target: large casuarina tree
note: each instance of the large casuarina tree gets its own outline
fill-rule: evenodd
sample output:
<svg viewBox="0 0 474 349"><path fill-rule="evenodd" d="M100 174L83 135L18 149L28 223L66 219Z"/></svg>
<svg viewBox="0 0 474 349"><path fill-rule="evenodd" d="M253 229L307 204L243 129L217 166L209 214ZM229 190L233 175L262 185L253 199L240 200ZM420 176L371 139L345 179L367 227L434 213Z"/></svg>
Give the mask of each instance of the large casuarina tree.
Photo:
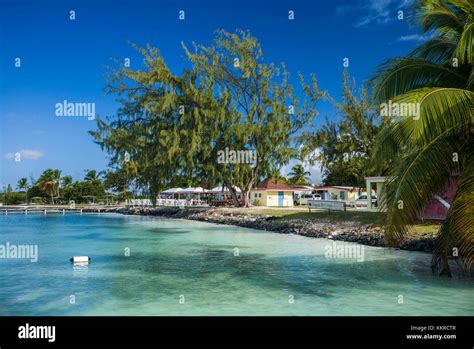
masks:
<svg viewBox="0 0 474 349"><path fill-rule="evenodd" d="M249 202L249 192L258 177L268 175L273 166L288 162L291 157L297 154L293 137L317 115L315 104L325 94L319 91L316 79L312 75L310 85L306 84L302 76L300 76L304 101L299 101L289 80L289 74L284 64L277 68L273 63L265 63L262 49L257 39L251 36L249 32L239 30L235 34L219 30L212 45L208 46L194 44L192 51L185 46L186 54L192 63L199 79L207 86L213 86L214 99L218 101L225 100L220 105L223 109L221 113L222 118L211 140L215 145L214 150L218 151L227 148L235 150L245 149L256 153L256 160L253 164L218 163L214 161L208 162L214 173L218 172L232 193L234 184L239 187L243 195L241 206L247 206Z"/></svg>
<svg viewBox="0 0 474 349"><path fill-rule="evenodd" d="M422 0L415 3L414 14L424 33L434 33L434 37L416 49L407 57L390 59L382 65L373 80L375 101L381 104L389 102L393 105L419 105L419 113L411 115L398 113L391 124L381 131L375 150L375 161L384 166L388 163L392 169L388 174L391 178L386 185L386 194L383 198L382 208L386 209L386 235L392 243L400 243L428 203L444 188L451 184L457 187L454 198L439 232L433 258L433 269L438 268L442 274L451 275L447 257L453 256L465 269L470 269L474 262L474 225L472 204L474 199L474 155L473 151L474 113L474 2L470 0Z"/></svg>
<svg viewBox="0 0 474 349"><path fill-rule="evenodd" d="M183 46L192 67L178 76L170 71L158 50L150 47L137 49L144 57L144 70L138 70L122 67L113 71L108 84L108 92L119 96L120 107L117 113L106 121L98 120L98 130L92 133L97 142L110 152L114 165L125 162L125 157L136 164L138 182L150 189L151 199L166 185L173 182L173 177L207 178L207 182L223 182L229 189L236 204L246 207L249 203L249 193L257 178L266 176L274 166L286 163L293 156L297 154L294 141L295 135L317 115L315 104L324 94L319 91L314 75L308 85L300 75L302 101L297 98L288 73L284 65L277 67L271 63L265 63L260 43L246 31L231 33L219 30L214 41L208 46L193 44L193 49ZM253 161L219 161L219 154L225 151L246 152ZM238 200L234 187L241 188L242 199Z"/></svg>

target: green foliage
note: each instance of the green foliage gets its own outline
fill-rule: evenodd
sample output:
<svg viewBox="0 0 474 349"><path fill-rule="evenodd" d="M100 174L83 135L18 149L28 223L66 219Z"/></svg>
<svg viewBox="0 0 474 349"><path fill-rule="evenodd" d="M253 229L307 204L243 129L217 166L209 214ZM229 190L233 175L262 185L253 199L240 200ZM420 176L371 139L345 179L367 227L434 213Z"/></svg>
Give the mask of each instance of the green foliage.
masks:
<svg viewBox="0 0 474 349"><path fill-rule="evenodd" d="M290 184L301 185L308 185L310 182L310 178L311 174L310 172L305 170L302 164L298 164L294 166L293 165L291 172L288 174L290 177L288 181Z"/></svg>
<svg viewBox="0 0 474 349"><path fill-rule="evenodd" d="M342 78L342 100L341 104L332 99L332 103L336 106L340 119L335 122L327 120L322 128L312 133L306 132L300 137L302 144L302 158L308 158L311 163L318 161L321 165L323 172L323 179L324 185L338 185L365 186L364 177L374 174L374 168L370 164L370 160L374 141L382 125L386 122L385 118L379 117L370 103L365 88L359 90L359 97L356 97L355 81L349 77L349 73L345 71Z"/></svg>
<svg viewBox="0 0 474 349"><path fill-rule="evenodd" d="M201 185L223 183L229 188L235 202L241 205L247 205L249 192L257 178L267 175L272 167L286 163L296 152L293 140L296 133L316 116L315 104L325 94L319 91L314 75L308 85L300 75L300 80L306 99L300 102L296 97L284 65L278 68L264 62L261 47L257 40L244 30L231 33L219 30L213 43L209 46L193 44L193 52L183 45L186 55L192 66L191 70L184 70L180 76L174 75L169 69L157 49L150 47L137 49L144 57L145 70L133 70L123 67L111 71L108 80L108 93L117 96L121 106L115 115L106 121L98 120L98 130L91 133L97 143L110 153L112 166L123 167L125 157L135 164L137 185L147 191L153 201L160 190L180 177ZM236 151L242 150L256 151L258 155L255 164L239 163L218 163L218 152L227 148ZM238 202L233 187L238 186L244 194L242 202Z"/></svg>
<svg viewBox="0 0 474 349"><path fill-rule="evenodd" d="M24 178L20 178L17 183L17 189L22 190L26 192L29 188L30 186L27 178L23 177Z"/></svg>
<svg viewBox="0 0 474 349"><path fill-rule="evenodd" d="M459 251L458 262L468 270L474 265L472 204L473 198L473 142L474 121L473 46L473 24L474 4L468 0L448 1L421 0L416 3L415 12L424 32L431 30L438 36L411 52L409 58L393 58L384 63L373 80L375 102L420 103L420 118L404 117L393 121L380 132L373 156L376 164L380 167L388 163L392 164L381 207L386 210L385 223L386 236L392 244L397 244L404 239L412 224L416 222L421 212L433 197L454 181L453 175L458 175L457 189L446 220L441 227L433 259L433 268L441 268L441 274L451 275L448 260L455 250Z"/></svg>
<svg viewBox="0 0 474 349"><path fill-rule="evenodd" d="M46 169L41 175L38 180L38 185L40 190L44 193L50 195L51 203L54 204L54 195L59 196L59 187L61 179L61 170Z"/></svg>
<svg viewBox="0 0 474 349"><path fill-rule="evenodd" d="M25 193L15 193L10 185L5 190L3 197L6 198L5 204L15 204L27 202L31 202L33 198L41 198L38 203L67 204L71 199L76 203L86 203L90 200L84 198L84 196L92 196L96 197L96 201L106 201L106 195L105 188L120 191L122 199L127 196L127 190L130 183L129 179L118 186L111 182L110 175L102 181L100 177L101 172L97 172L93 170L88 170L86 177L87 180L73 182L71 176L67 176L61 177L61 170L46 169L36 181L32 179L30 185L26 178L21 178L18 182L17 188L20 190L25 190Z"/></svg>
<svg viewBox="0 0 474 349"><path fill-rule="evenodd" d="M0 194L0 202L1 202L5 205L13 205L22 204L26 202L27 201L27 197L26 193L22 192L17 192L7 191L5 192Z"/></svg>
<svg viewBox="0 0 474 349"><path fill-rule="evenodd" d="M271 179L275 181L286 183L288 183L288 179L284 176L280 174L282 173L280 171L277 167L273 167L270 172L267 178L267 179Z"/></svg>

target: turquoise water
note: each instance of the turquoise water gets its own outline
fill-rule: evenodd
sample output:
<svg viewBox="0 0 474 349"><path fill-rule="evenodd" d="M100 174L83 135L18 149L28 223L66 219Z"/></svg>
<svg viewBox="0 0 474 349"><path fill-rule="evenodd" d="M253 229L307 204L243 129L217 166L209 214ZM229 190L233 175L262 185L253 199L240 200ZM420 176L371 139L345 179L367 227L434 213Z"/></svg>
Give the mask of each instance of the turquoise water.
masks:
<svg viewBox="0 0 474 349"><path fill-rule="evenodd" d="M432 274L429 267L430 258L427 254L378 248L364 247L364 262L346 258L327 259L324 250L332 241L257 231L249 229L196 222L111 214L55 215L32 214L0 216L0 244L38 244L39 258L36 264L24 259L0 259L0 315L474 315L474 283L472 279L457 277L452 279L442 278ZM68 260L73 255L89 255L93 260L88 267L74 268ZM130 249L130 256L124 256L126 248ZM71 295L75 296L75 304L71 304ZM403 303L399 304L399 295L403 296Z"/></svg>

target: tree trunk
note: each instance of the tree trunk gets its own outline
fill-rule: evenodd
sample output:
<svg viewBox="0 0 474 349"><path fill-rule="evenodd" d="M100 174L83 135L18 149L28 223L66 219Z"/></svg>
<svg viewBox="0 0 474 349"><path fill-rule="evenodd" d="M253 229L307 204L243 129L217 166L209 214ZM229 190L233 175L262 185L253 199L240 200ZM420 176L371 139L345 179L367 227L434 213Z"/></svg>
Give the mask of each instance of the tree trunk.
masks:
<svg viewBox="0 0 474 349"><path fill-rule="evenodd" d="M225 184L229 191L233 202L236 207L240 207L240 203L235 189L232 185L232 184L225 180L224 179L224 184Z"/></svg>
<svg viewBox="0 0 474 349"><path fill-rule="evenodd" d="M240 188L242 192L242 207L249 207L250 203L250 192L257 177L259 168L259 164L258 157L257 158L257 162L250 179L246 184L244 188Z"/></svg>
<svg viewBox="0 0 474 349"><path fill-rule="evenodd" d="M248 209L250 202L250 189L248 189L242 190L241 188L242 192L242 207L247 207Z"/></svg>
<svg viewBox="0 0 474 349"><path fill-rule="evenodd" d="M447 255L443 255L441 259L441 270L440 274L441 276L445 275L449 277L452 277L452 275L449 264Z"/></svg>

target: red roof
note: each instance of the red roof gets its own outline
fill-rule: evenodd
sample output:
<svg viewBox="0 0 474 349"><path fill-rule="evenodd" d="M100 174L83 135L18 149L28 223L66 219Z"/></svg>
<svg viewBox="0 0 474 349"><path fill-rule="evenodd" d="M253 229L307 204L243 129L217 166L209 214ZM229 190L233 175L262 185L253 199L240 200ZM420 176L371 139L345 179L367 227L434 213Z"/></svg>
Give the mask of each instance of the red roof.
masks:
<svg viewBox="0 0 474 349"><path fill-rule="evenodd" d="M354 187L348 186L319 186L315 187L315 190L318 190L330 188L342 190L353 191L357 191L361 190L364 191L367 189L365 188Z"/></svg>
<svg viewBox="0 0 474 349"><path fill-rule="evenodd" d="M272 179L267 179L267 180L260 182L254 190L259 190L266 191L264 190L271 191L298 191L298 189L293 188L286 184L286 183Z"/></svg>

